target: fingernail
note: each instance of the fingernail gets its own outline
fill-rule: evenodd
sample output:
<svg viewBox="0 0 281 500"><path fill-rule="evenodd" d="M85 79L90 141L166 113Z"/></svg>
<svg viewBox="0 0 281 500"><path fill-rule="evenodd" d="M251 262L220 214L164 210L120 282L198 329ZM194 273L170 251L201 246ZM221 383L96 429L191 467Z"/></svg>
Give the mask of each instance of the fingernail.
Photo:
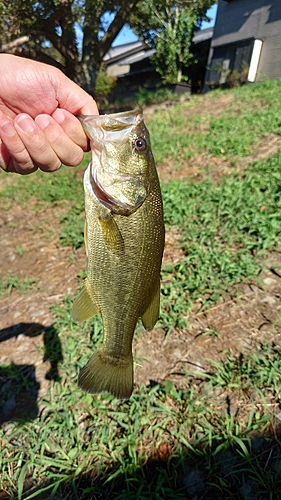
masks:
<svg viewBox="0 0 281 500"><path fill-rule="evenodd" d="M23 115L17 119L17 124L22 131L27 132L31 132L34 130L34 126L35 126L34 122L29 116L25 115Z"/></svg>
<svg viewBox="0 0 281 500"><path fill-rule="evenodd" d="M50 123L50 119L49 116L45 115L38 115L35 119L36 124L37 124L42 130L48 127Z"/></svg>
<svg viewBox="0 0 281 500"><path fill-rule="evenodd" d="M53 112L52 116L55 120L57 123L61 124L65 119L64 111L63 110L58 108Z"/></svg>
<svg viewBox="0 0 281 500"><path fill-rule="evenodd" d="M10 121L3 121L0 125L1 129L5 135L12 137L14 134L15 136L15 129L13 123Z"/></svg>

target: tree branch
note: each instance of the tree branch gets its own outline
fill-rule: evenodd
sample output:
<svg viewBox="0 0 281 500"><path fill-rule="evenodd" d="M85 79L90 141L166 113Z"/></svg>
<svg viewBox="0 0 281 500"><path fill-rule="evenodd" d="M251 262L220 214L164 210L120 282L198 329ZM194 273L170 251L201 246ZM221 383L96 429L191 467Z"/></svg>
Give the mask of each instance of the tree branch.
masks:
<svg viewBox="0 0 281 500"><path fill-rule="evenodd" d="M39 49L35 46L19 51L15 51L16 55L19 55L45 63L53 66L56 67L65 73L65 67L60 63L56 60L44 52Z"/></svg>
<svg viewBox="0 0 281 500"><path fill-rule="evenodd" d="M0 48L1 52L10 52L14 49L23 44L28 42L30 39L30 37L28 36L22 36L10 42L2 44Z"/></svg>
<svg viewBox="0 0 281 500"><path fill-rule="evenodd" d="M122 6L116 15L114 19L110 25L107 31L100 42L100 57L103 58L103 57L109 49L112 43L128 19L133 9L140 0L125 0Z"/></svg>
<svg viewBox="0 0 281 500"><path fill-rule="evenodd" d="M47 21L46 22L45 29L41 34L50 41L53 45L61 54L61 55L67 59L70 59L74 61L76 60L75 56L62 42L61 37L58 36L50 26L49 28Z"/></svg>

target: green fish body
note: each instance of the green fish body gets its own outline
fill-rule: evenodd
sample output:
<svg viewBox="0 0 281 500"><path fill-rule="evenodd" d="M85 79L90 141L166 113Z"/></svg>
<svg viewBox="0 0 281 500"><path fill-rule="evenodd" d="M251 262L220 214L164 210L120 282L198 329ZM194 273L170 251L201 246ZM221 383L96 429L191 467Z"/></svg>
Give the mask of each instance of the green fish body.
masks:
<svg viewBox="0 0 281 500"><path fill-rule="evenodd" d="M87 257L87 277L82 290L73 304L73 320L82 321L91 317L100 312L102 316L104 334L102 347L95 352L79 374L78 383L82 389L92 393L106 391L121 399L129 398L133 389L133 368L132 341L137 321L140 316L145 329L152 329L159 317L160 287L160 270L164 244L163 208L159 183L150 146L149 135L144 123L141 108L132 111L110 115L80 117L84 129L91 141L92 149L92 160L85 173L84 179L86 220L85 227L85 242Z"/></svg>

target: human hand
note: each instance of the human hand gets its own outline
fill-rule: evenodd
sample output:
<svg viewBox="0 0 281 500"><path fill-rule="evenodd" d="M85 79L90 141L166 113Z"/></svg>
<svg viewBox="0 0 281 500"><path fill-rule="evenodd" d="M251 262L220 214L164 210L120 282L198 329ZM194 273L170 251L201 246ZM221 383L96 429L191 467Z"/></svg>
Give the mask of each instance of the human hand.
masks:
<svg viewBox="0 0 281 500"><path fill-rule="evenodd" d="M70 166L78 165L82 160L84 152L89 150L88 141L79 120L74 116L79 113L86 114L98 114L96 103L90 96L55 67L15 56L6 54L0 54L0 65L1 69L0 82L0 165L6 172L17 172L23 174L34 172L38 168L48 172L57 170L63 163Z"/></svg>

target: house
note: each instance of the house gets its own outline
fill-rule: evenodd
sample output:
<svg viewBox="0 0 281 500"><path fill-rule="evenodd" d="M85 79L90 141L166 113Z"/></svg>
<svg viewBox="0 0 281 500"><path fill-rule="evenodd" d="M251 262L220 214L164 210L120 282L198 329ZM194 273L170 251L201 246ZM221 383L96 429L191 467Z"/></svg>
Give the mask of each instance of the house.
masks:
<svg viewBox="0 0 281 500"><path fill-rule="evenodd" d="M129 73L130 71L131 65L135 58L147 58L147 52L151 50L148 45L144 42L137 40L137 41L111 47L105 56L103 60L107 70L107 74L110 76L114 76L118 77Z"/></svg>
<svg viewBox="0 0 281 500"><path fill-rule="evenodd" d="M281 78L281 0L218 0L218 8L215 26L209 53L207 70L205 80L204 91L219 84L224 84L229 73L234 70L239 73L244 70L245 74L245 81L254 82L266 77L273 79Z"/></svg>
<svg viewBox="0 0 281 500"><path fill-rule="evenodd" d="M105 56L103 61L106 68L106 71L109 76L117 77L117 83L110 97L111 101L120 100L125 100L134 96L140 87L154 87L159 79L154 67L150 60L155 51L152 49L144 42L137 40L137 41L120 45L119 46L111 47L109 51Z"/></svg>
<svg viewBox="0 0 281 500"><path fill-rule="evenodd" d="M144 86L147 88L152 89L161 84L161 79L150 58L155 54L155 49L150 48L145 42L139 41L124 44L110 48L103 61L108 75L118 77L118 82L114 94L114 98L130 97L137 92L138 88ZM184 69L183 74L187 76L194 84L195 92L197 89L198 81L203 82L211 38L213 33L213 27L202 30L197 30L194 35L191 48L198 63L188 68Z"/></svg>

